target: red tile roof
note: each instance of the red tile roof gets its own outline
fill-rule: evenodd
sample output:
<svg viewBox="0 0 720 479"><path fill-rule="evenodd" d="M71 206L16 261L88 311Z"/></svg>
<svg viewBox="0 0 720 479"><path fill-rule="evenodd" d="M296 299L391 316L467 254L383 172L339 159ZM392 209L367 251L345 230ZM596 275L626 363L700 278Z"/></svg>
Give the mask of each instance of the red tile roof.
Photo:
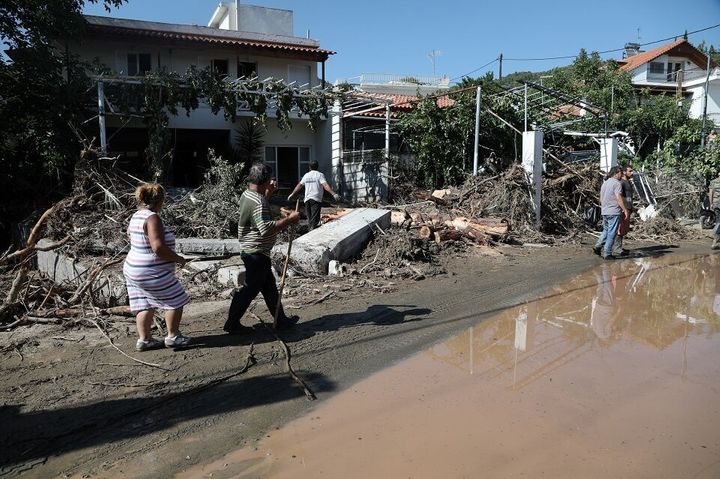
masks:
<svg viewBox="0 0 720 479"><path fill-rule="evenodd" d="M629 72L667 53L671 53L688 58L701 68L706 68L707 57L705 55L683 38L672 43L658 47L618 61L621 69Z"/></svg>
<svg viewBox="0 0 720 479"><path fill-rule="evenodd" d="M372 92L363 92L358 96L361 98L375 100L382 102L390 102L391 108L391 117L397 117L397 112L410 112L421 99L416 96L384 93ZM456 102L446 95L436 97L436 102L439 107L443 108L451 106ZM378 110L365 112L362 116L379 117L385 117L385 112L383 108Z"/></svg>
<svg viewBox="0 0 720 479"><path fill-rule="evenodd" d="M271 41L243 39L232 35L233 31L226 36L215 34L190 33L186 32L165 30L159 30L147 28L96 24L90 23L87 27L88 34L92 36L113 37L139 37L167 41L179 41L203 43L225 46L235 46L272 51L289 54L298 54L302 56L308 56L317 61L323 61L337 52L321 49L317 47Z"/></svg>

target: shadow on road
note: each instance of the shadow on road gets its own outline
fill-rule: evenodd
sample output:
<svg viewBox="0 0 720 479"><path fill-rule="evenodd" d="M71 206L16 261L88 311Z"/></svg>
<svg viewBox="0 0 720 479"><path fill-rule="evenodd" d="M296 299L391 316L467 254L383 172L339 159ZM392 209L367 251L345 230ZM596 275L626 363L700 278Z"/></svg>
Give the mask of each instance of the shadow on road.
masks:
<svg viewBox="0 0 720 479"><path fill-rule="evenodd" d="M23 412L19 403L0 407L0 476L10 473L15 465L32 462L49 456L89 447L107 444L165 430L186 421L299 398L304 395L288 375L283 374L261 377L239 378L213 383L212 377L204 383L192 385L189 389L157 396L109 400L75 407ZM303 377L317 393L335 390L335 386L321 374L305 373ZM239 369L225 371L230 376Z"/></svg>

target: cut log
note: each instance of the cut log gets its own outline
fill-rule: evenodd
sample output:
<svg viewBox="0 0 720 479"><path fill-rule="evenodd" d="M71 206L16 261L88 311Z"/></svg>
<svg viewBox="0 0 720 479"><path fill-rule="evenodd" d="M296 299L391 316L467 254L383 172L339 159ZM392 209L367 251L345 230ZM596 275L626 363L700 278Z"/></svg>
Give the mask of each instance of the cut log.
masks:
<svg viewBox="0 0 720 479"><path fill-rule="evenodd" d="M419 236L426 239L430 239L434 237L433 233L433 229L429 226L428 225L424 225L422 226L421 226L418 232Z"/></svg>
<svg viewBox="0 0 720 479"><path fill-rule="evenodd" d="M475 219L471 220L463 217L458 217L451 220L446 220L445 224L458 230L464 233L470 231L476 231L493 236L501 236L507 234L509 227L508 223L502 220L490 219Z"/></svg>
<svg viewBox="0 0 720 479"><path fill-rule="evenodd" d="M434 232L434 236L436 243L440 244L445 241L452 240L457 240L462 239L463 233L457 230L453 229L445 228L447 229L439 230Z"/></svg>
<svg viewBox="0 0 720 479"><path fill-rule="evenodd" d="M321 208L321 219L322 223L335 220L340 218L348 214L354 210L351 208Z"/></svg>
<svg viewBox="0 0 720 479"><path fill-rule="evenodd" d="M431 201L439 205L447 206L451 203L444 199L439 198L434 196L426 191L419 190L421 191L415 191L414 195L417 199L427 201Z"/></svg>

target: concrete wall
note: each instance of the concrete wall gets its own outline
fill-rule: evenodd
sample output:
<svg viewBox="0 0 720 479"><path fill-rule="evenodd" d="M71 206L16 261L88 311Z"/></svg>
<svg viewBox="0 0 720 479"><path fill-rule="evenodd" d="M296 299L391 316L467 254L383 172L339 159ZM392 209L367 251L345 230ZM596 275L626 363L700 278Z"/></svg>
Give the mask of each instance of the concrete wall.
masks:
<svg viewBox="0 0 720 479"><path fill-rule="evenodd" d="M56 251L37 251L37 264L38 270L56 283L69 283L75 286L81 285L85 280L88 272L93 265L90 260L81 261L71 258ZM96 297L100 297L111 306L127 304L127 291L122 271L122 263L107 269L98 275L89 292ZM42 238L37 244L41 247L46 246L52 242ZM100 258L97 262L104 262L105 258Z"/></svg>
<svg viewBox="0 0 720 479"><path fill-rule="evenodd" d="M383 159L374 160L369 159L365 161L345 161L342 165L342 172L341 177L343 198L355 202L373 202L387 199L388 195L388 184L389 166L388 162Z"/></svg>
<svg viewBox="0 0 720 479"><path fill-rule="evenodd" d="M163 68L183 74L193 65L203 68L208 67L213 59L228 59L230 78L237 78L237 61L257 63L258 75L261 79L272 77L287 81L291 74L291 68L301 68L309 71L310 87L318 86L321 81L317 75L317 66L315 62L256 56L237 55L235 50L226 48L179 48L163 47L151 44L133 44L115 41L95 41L80 45L76 45L73 50L80 53L82 59L91 62L95 59L119 73L127 72L127 53L150 53L153 70ZM275 111L268 111L267 130L265 141L266 146L309 146L311 150L310 157L319 161L321 170L331 177L330 144L329 126L324 126L330 121L322 121L316 133L307 126L307 118L300 118L296 114L292 120L293 126L290 131L282 131L276 127ZM200 106L188 116L183 109L179 107L179 114L170 118L168 127L186 129L231 130L230 141L232 145L237 137L236 130L238 125L226 120L222 110L214 115L207 103L201 102ZM108 116L107 127L119 127L122 123L119 118ZM253 117L253 113L239 111L237 123L244 122L243 118ZM129 126L144 127L140 121L133 121Z"/></svg>
<svg viewBox="0 0 720 479"><path fill-rule="evenodd" d="M712 120L715 124L716 128L720 128L720 77L716 74L711 77L708 90L707 107L708 119ZM692 94L690 109L689 114L692 118L702 118L703 114L705 88L704 87L704 81L689 88Z"/></svg>
<svg viewBox="0 0 720 479"><path fill-rule="evenodd" d="M238 30L250 32L265 33L288 36L293 36L293 12L290 10L286 10L249 5L238 4L237 20Z"/></svg>

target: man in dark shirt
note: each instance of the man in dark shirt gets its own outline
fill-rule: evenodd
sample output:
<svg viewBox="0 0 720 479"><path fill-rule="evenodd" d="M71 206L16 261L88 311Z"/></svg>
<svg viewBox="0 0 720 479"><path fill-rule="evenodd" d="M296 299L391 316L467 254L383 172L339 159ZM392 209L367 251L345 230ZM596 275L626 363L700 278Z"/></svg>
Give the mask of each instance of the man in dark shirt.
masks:
<svg viewBox="0 0 720 479"><path fill-rule="evenodd" d="M630 226L630 218L633 208L633 188L630 182L634 172L631 166L627 165L621 167L623 172L620 179L622 188L621 194L628 212L627 216L623 215L619 226L617 235L613 245L612 252L613 256L623 256L627 254L627 250L623 249L623 244L624 236L629 232Z"/></svg>

